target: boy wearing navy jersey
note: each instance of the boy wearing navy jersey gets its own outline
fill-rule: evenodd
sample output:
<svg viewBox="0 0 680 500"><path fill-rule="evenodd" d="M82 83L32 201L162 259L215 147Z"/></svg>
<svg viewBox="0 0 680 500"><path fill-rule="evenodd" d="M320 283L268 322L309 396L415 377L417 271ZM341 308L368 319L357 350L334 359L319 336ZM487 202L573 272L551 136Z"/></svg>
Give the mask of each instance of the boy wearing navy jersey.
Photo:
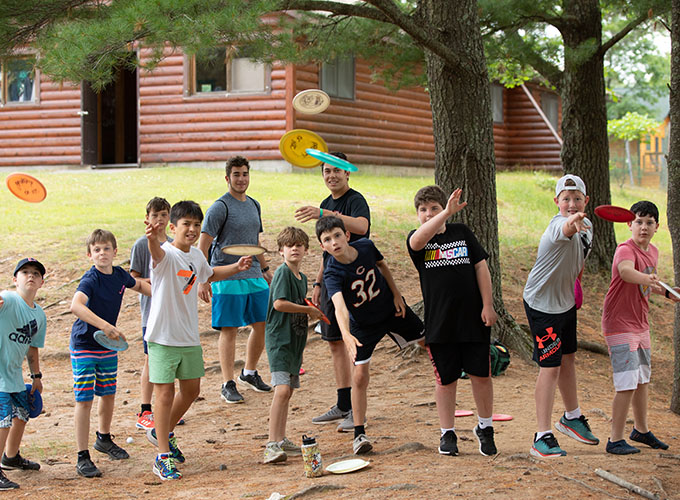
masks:
<svg viewBox="0 0 680 500"><path fill-rule="evenodd" d="M367 404L367 389L369 378L369 365L373 351L381 339L387 334L401 348L424 339L423 324L405 303L401 294L382 255L370 239L362 239L349 243L350 234L345 228L343 221L336 217L325 217L317 221L316 234L323 248L329 255L325 265L323 279L329 296L335 307L335 313L345 346L354 365L352 380L352 404L354 424L354 435L353 450L355 454L366 453L373 448L365 433L365 419Z"/></svg>
<svg viewBox="0 0 680 500"><path fill-rule="evenodd" d="M91 460L88 449L90 414L94 396L100 396L98 412L98 431L94 448L115 460L129 458L128 453L112 441L110 433L116 391L118 358L116 352L103 347L94 340L94 331L101 330L111 339L126 338L115 326L126 287L150 296L150 285L142 280L136 279L119 266L113 266L113 261L117 253L116 239L111 232L97 229L87 239L87 254L94 264L83 276L72 300L70 310L77 318L72 327L70 343L70 353L74 380L76 441L78 449L78 460L76 469L79 475L86 477L99 477L102 473Z"/></svg>
<svg viewBox="0 0 680 500"><path fill-rule="evenodd" d="M425 330L426 346L435 371L435 397L441 430L439 454L458 455L457 439L454 424L457 384L463 370L469 375L478 415L478 424L473 431L479 443L479 452L488 457L497 453L492 422L493 396L489 356L490 328L498 319L493 307L492 284L487 262L488 255L469 228L463 224L446 224L447 219L466 206L467 202L460 202L462 190L456 189L448 199L442 189L437 186L427 186L417 192L414 203L421 226L408 235L407 245L410 256L419 273L424 303Z"/></svg>

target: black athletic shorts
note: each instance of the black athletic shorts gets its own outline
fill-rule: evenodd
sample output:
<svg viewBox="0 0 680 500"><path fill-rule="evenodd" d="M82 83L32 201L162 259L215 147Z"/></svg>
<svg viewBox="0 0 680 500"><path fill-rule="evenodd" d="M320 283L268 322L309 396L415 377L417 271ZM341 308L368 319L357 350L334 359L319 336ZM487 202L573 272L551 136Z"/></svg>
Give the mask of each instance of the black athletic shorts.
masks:
<svg viewBox="0 0 680 500"><path fill-rule="evenodd" d="M562 355L575 353L577 349L577 319L576 306L566 312L557 314L549 314L532 309L527 303L523 301L533 340L534 346L533 360L541 367L557 367L561 366Z"/></svg>
<svg viewBox="0 0 680 500"><path fill-rule="evenodd" d="M362 345L357 347L357 352L355 360L355 364L363 364L368 363L371 359L373 351L382 338L387 335L402 349L407 346L424 339L424 325L418 316L405 304L406 311L405 318L394 316L394 308L385 321L372 325L364 325L360 326L350 321L350 328L351 334L357 338Z"/></svg>
<svg viewBox="0 0 680 500"><path fill-rule="evenodd" d="M470 375L481 377L490 377L490 347L488 342L463 342L459 343L431 343L426 346L434 369L437 385L448 385L458 380L461 376L463 371Z"/></svg>
<svg viewBox="0 0 680 500"><path fill-rule="evenodd" d="M324 281L322 279L320 287L320 309L330 321L330 325L323 322L319 322L321 333L321 339L328 341L342 341L342 335L337 322L334 305L332 301L328 296Z"/></svg>

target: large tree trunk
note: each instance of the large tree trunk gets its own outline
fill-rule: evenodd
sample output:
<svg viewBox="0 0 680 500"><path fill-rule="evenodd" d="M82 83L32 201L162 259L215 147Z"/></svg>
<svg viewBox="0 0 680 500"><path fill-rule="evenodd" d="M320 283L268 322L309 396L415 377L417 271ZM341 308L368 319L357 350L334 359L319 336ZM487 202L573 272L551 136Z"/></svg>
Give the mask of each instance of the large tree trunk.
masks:
<svg viewBox="0 0 680 500"><path fill-rule="evenodd" d="M493 333L524 358L530 357L532 346L529 337L519 327L505 308L502 297L496 193L494 143L489 84L477 14L476 0L461 0L454 2L447 0L422 0L420 6L423 23L438 32L440 40L463 58L462 67L454 68L444 63L442 59L426 51L427 73L432 109L435 144L435 182L448 193L460 186L469 205L459 215L462 221L470 226L488 253L494 293L494 306L500 317Z"/></svg>
<svg viewBox="0 0 680 500"><path fill-rule="evenodd" d="M680 283L680 0L672 0L672 18L671 37L672 42L671 55L670 121L671 125L669 154L668 159L668 188L667 211L669 228L672 240L675 283ZM674 338L673 343L675 360L673 378L673 391L671 399L670 410L680 415L680 308L676 304L675 309Z"/></svg>
<svg viewBox="0 0 680 500"><path fill-rule="evenodd" d="M613 224L592 216L594 206L611 203L609 168L609 152L605 95L604 68L604 57L599 52L602 39L602 26L601 13L598 0L569 0L563 2L566 24L562 30L565 54L565 69L561 88L562 106L562 134L564 142L562 150L562 162L565 172L576 174L584 180L590 199L588 212L593 223L594 238L592 251L587 263L589 270L609 270L616 246Z"/></svg>

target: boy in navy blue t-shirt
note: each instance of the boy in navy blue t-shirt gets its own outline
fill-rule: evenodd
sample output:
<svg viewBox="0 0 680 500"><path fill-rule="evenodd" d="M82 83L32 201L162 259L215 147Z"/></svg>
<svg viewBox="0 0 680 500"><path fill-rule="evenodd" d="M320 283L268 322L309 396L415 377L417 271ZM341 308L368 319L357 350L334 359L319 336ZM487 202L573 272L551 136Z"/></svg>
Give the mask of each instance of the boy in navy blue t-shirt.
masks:
<svg viewBox="0 0 680 500"><path fill-rule="evenodd" d="M365 238L349 243L350 234L345 228L343 221L336 217L325 217L317 221L316 234L323 249L329 254L324 271L324 284L335 307L335 313L345 346L354 365L352 380L352 403L354 423L354 435L353 450L356 455L372 450L372 445L366 436L364 427L367 404L367 389L369 378L369 365L373 351L381 339L387 334L401 348L424 339L424 327L420 320L406 304L383 257L371 240Z"/></svg>
<svg viewBox="0 0 680 500"><path fill-rule="evenodd" d="M112 265L117 252L115 236L109 231L97 229L87 239L87 254L94 264L83 276L73 298L70 309L78 318L72 326L70 348L76 404L75 416L76 441L78 449L78 460L76 469L79 475L86 477L100 477L101 472L90 459L88 447L90 416L94 395L100 396L98 415L99 419L97 437L94 448L115 460L129 458L127 452L112 441L110 433L117 379L117 353L104 348L94 340L93 333L101 329L110 339L126 338L115 326L120 309L124 292L128 288L149 296L151 292L150 285L142 280L136 279L120 267Z"/></svg>

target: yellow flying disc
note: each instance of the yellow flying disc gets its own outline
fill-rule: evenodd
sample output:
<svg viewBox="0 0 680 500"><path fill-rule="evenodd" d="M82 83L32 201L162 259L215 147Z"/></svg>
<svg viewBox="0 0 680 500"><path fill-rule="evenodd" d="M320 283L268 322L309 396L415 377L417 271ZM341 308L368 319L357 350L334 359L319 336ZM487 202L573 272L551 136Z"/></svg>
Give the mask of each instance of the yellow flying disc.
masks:
<svg viewBox="0 0 680 500"><path fill-rule="evenodd" d="M284 159L293 165L303 168L312 168L321 164L321 161L307 154L306 149L311 148L316 149L324 152L328 152L328 148L325 142L320 136L313 132L305 129L294 129L283 135L280 141L279 148L281 154Z"/></svg>
<svg viewBox="0 0 680 500"><path fill-rule="evenodd" d="M30 175L22 173L12 173L6 179L6 183L8 188L12 194L25 201L35 203L43 201L46 197L47 193L45 186L37 179Z"/></svg>

